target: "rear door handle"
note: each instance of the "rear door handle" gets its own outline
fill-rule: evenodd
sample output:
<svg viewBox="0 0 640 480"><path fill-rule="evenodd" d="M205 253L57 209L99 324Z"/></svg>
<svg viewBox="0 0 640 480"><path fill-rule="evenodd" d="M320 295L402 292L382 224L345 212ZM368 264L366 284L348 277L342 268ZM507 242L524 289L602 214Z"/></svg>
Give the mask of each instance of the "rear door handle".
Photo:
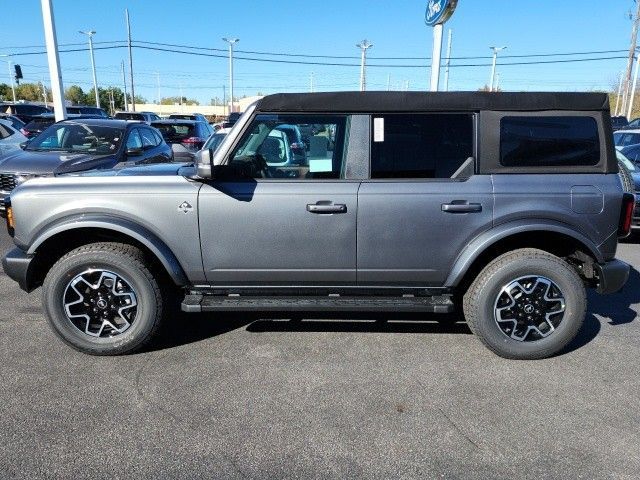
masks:
<svg viewBox="0 0 640 480"><path fill-rule="evenodd" d="M441 211L449 213L467 213L482 212L482 204L478 203L458 202L454 202L446 204L441 204Z"/></svg>
<svg viewBox="0 0 640 480"><path fill-rule="evenodd" d="M347 206L344 204L336 204L321 202L314 204L307 204L306 208L308 212L316 214L339 214L347 212Z"/></svg>

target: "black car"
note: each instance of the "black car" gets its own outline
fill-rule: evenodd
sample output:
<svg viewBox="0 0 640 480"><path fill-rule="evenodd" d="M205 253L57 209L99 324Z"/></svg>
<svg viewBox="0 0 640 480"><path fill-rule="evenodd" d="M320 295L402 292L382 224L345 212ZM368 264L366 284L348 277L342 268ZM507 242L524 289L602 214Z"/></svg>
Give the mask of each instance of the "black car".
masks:
<svg viewBox="0 0 640 480"><path fill-rule="evenodd" d="M56 122L54 114L50 113L47 114L39 115L25 125L20 131L29 139L31 139L38 135L47 128ZM90 115L68 114L68 119L105 118L100 115Z"/></svg>
<svg viewBox="0 0 640 480"><path fill-rule="evenodd" d="M37 116L42 114L51 113L51 110L41 105L25 103L5 103L0 105L0 113L2 113L16 116L25 123L27 123L32 120Z"/></svg>
<svg viewBox="0 0 640 480"><path fill-rule="evenodd" d="M67 106L66 109L67 114L84 115L90 115L99 117L104 118L109 118L109 116L105 110L95 106L91 106L77 105L75 106Z"/></svg>
<svg viewBox="0 0 640 480"><path fill-rule="evenodd" d="M151 125L159 130L167 143L171 145L176 160L185 161L193 161L195 153L202 148L207 139L215 132L212 127L205 121L168 119L152 122Z"/></svg>
<svg viewBox="0 0 640 480"><path fill-rule="evenodd" d="M208 123L208 121L204 115L199 113L195 113L193 114L170 114L168 118L171 119L188 120L192 120L206 122Z"/></svg>
<svg viewBox="0 0 640 480"><path fill-rule="evenodd" d="M153 121L161 120L159 116L152 112L116 112L114 119L144 121L142 122L150 123Z"/></svg>
<svg viewBox="0 0 640 480"><path fill-rule="evenodd" d="M0 162L0 197L6 197L16 186L32 177L47 176L97 169L109 169L119 165L135 165L170 162L173 158L171 148L166 144L157 130L145 124L107 119L76 119L60 121L50 126L28 143L23 150L5 156Z"/></svg>
<svg viewBox="0 0 640 480"><path fill-rule="evenodd" d="M612 128L614 131L626 128L630 124L625 116L612 116L611 119ZM638 127L633 127L636 128Z"/></svg>

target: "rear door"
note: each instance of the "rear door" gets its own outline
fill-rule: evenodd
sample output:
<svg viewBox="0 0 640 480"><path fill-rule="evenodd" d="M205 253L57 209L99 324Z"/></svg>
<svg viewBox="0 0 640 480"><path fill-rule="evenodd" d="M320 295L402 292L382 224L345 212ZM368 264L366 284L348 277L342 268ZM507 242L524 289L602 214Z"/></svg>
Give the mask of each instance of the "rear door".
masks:
<svg viewBox="0 0 640 480"><path fill-rule="evenodd" d="M384 285L407 286L442 286L456 259L471 239L492 226L493 196L491 175L475 175L475 129L476 118L474 114L445 113L440 114L398 114L374 115L372 119L370 179L362 183L358 196L358 223L357 242L358 284L365 286Z"/></svg>

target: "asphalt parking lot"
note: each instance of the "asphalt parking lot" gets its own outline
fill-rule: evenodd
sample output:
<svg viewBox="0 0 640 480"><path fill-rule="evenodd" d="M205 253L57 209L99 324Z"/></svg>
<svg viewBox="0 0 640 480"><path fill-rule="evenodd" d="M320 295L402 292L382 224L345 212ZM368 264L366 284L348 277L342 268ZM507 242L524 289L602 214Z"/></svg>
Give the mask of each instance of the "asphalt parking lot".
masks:
<svg viewBox="0 0 640 480"><path fill-rule="evenodd" d="M457 478L461 479L490 478L640 478L640 334L640 274L634 269L625 291L608 297L590 296L589 313L579 338L564 354L545 361L519 362L500 359L484 348L461 322L449 327L438 325L436 316L400 317L344 316L340 318L265 319L237 315L177 317L161 341L150 351L126 357L100 358L77 353L61 343L49 329L40 309L40 291L27 295L0 272L0 478ZM640 269L640 244L626 243L619 247L619 257ZM3 232L0 244L3 253L11 244Z"/></svg>

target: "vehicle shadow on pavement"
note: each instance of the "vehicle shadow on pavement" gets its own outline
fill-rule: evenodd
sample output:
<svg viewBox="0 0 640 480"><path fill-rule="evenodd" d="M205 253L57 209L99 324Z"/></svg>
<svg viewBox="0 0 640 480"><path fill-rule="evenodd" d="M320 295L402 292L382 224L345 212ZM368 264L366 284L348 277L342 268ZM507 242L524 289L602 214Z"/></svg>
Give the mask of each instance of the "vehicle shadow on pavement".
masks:
<svg viewBox="0 0 640 480"><path fill-rule="evenodd" d="M599 295L591 290L589 293L589 312L608 318L608 323L613 326L627 324L633 322L638 315L632 306L640 303L640 274L633 266L630 271L629 279L621 291L614 294L606 295Z"/></svg>
<svg viewBox="0 0 640 480"><path fill-rule="evenodd" d="M263 332L341 332L451 334L472 334L467 325L460 320L462 316L454 314L382 313L327 312L287 313L272 312L259 314L258 313L214 313L190 314L178 313L173 319L165 324L157 338L145 351L162 350L200 341L220 335L245 327L248 332L258 333Z"/></svg>

